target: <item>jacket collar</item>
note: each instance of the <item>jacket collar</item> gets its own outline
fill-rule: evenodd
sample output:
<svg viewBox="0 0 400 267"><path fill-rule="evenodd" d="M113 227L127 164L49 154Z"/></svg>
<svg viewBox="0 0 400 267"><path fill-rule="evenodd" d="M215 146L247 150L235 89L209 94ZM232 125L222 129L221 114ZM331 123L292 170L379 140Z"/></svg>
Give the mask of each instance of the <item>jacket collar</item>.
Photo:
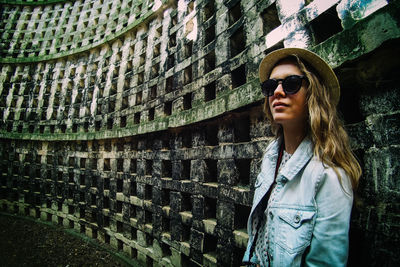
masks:
<svg viewBox="0 0 400 267"><path fill-rule="evenodd" d="M283 168L280 173L289 180L292 180L296 176L298 172L302 170L305 165L309 162L313 155L313 145L311 141L309 136L306 136L297 148L293 155L292 155L290 159ZM279 153L279 149L282 142L282 137L279 137L272 145L266 156L270 158L271 161L276 163L277 158Z"/></svg>

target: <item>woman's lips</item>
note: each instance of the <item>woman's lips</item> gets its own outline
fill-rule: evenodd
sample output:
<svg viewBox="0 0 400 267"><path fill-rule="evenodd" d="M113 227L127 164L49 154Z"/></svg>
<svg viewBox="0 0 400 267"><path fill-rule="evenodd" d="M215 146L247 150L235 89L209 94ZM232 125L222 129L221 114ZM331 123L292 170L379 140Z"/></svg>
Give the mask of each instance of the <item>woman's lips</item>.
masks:
<svg viewBox="0 0 400 267"><path fill-rule="evenodd" d="M274 103L273 104L273 108L285 107L289 106L288 105L282 102L276 102Z"/></svg>

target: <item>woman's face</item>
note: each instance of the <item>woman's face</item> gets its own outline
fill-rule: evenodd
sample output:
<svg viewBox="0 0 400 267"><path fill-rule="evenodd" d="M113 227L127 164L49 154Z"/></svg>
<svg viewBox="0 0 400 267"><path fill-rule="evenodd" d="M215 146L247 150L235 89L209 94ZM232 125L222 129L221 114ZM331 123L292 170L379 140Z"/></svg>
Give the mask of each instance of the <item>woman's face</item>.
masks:
<svg viewBox="0 0 400 267"><path fill-rule="evenodd" d="M282 125L283 128L288 127L288 128L305 127L308 111L307 112L306 89L307 82L303 80L301 88L297 93L291 95L287 95L282 88L282 83L279 84L275 90L273 95L268 98L270 111L275 122ZM283 79L291 75L304 75L293 61L284 60L274 67L270 75L270 79Z"/></svg>

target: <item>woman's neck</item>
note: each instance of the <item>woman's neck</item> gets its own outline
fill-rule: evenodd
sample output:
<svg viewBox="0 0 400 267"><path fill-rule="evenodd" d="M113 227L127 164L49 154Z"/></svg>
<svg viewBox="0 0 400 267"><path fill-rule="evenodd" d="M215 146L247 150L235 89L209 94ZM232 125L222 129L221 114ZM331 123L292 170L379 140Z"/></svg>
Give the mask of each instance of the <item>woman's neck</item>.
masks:
<svg viewBox="0 0 400 267"><path fill-rule="evenodd" d="M283 135L285 147L285 151L290 154L293 154L304 138L306 134L306 130L302 127L301 129L293 129L283 128Z"/></svg>

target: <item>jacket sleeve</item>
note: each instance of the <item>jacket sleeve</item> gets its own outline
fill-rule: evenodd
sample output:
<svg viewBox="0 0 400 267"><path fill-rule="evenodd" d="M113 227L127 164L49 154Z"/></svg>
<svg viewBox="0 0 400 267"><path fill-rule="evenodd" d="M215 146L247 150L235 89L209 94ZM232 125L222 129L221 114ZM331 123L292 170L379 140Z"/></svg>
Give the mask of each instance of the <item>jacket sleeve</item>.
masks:
<svg viewBox="0 0 400 267"><path fill-rule="evenodd" d="M322 175L316 193L315 199L317 210L317 215L310 247L305 259L306 266L346 266L348 254L349 232L350 217L353 201L353 195L350 180L343 170L339 169L341 181L335 171L331 168L326 168Z"/></svg>

